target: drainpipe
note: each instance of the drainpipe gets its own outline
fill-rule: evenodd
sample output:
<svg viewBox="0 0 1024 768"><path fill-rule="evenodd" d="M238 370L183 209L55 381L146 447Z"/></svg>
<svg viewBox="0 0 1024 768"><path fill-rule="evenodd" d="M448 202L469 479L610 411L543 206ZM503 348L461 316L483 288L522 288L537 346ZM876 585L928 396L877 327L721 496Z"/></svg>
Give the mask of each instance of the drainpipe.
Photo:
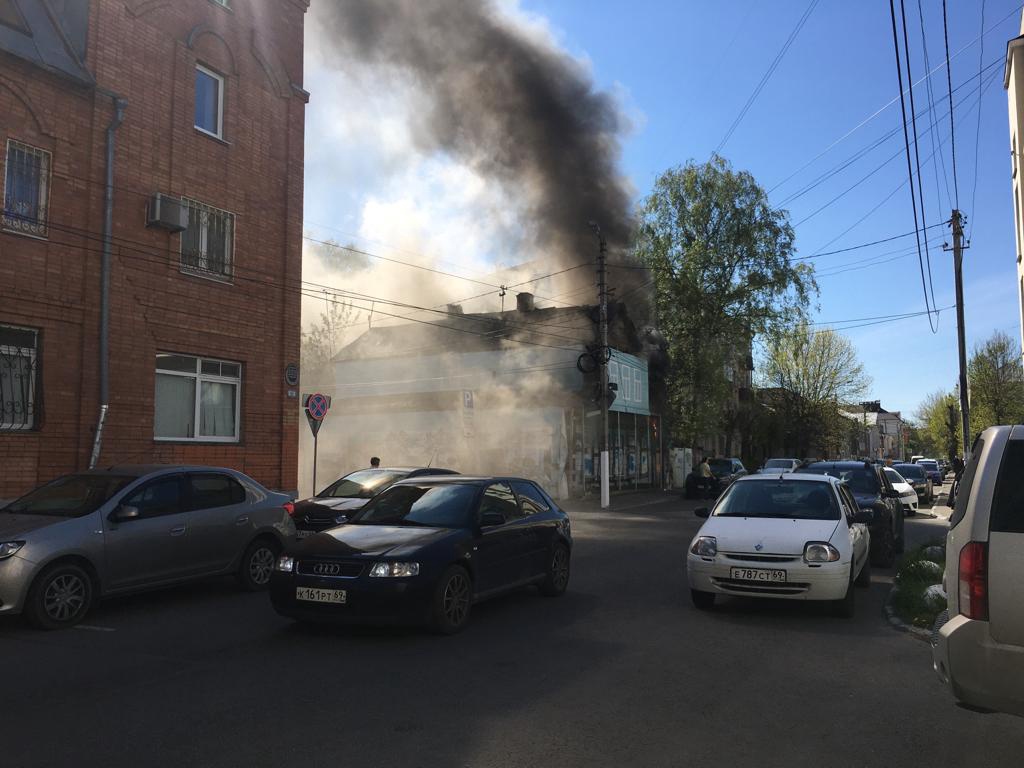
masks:
<svg viewBox="0 0 1024 768"><path fill-rule="evenodd" d="M99 412L89 468L94 468L99 460L104 427L109 407L109 324L111 244L113 221L113 195L115 144L115 133L123 121L127 100L112 94L115 110L115 114L106 131L106 172L104 206L103 241L101 263L100 326L99 351Z"/></svg>

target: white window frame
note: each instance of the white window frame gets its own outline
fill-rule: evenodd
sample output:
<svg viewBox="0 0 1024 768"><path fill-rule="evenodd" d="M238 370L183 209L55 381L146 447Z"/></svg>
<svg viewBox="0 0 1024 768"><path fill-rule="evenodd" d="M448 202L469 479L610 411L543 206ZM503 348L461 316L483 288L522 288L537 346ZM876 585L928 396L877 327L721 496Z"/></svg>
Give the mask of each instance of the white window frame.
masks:
<svg viewBox="0 0 1024 768"><path fill-rule="evenodd" d="M30 376L28 401L25 405L33 411L28 423L20 423L0 421L0 433L7 432L34 431L38 425L37 421L38 417L35 407L38 397L39 378L37 372L40 333L38 329L12 325L4 323L0 327L9 328L20 331L32 332L34 339L34 346L30 348L21 346L12 346L5 344L0 344L0 355L23 355L27 353L30 360ZM2 410L0 410L0 419L2 419Z"/></svg>
<svg viewBox="0 0 1024 768"><path fill-rule="evenodd" d="M200 201L182 196L181 201L188 211L191 219L191 210L196 209L207 216L213 214L226 217L230 222L230 248L225 250L227 263L223 272L209 268L209 254L208 247L209 227L208 220L205 227L201 228L199 240L200 244L199 266L187 264L184 259L184 245L186 237L183 231L179 238L179 264L181 271L189 274L207 277L222 281L230 282L233 278L235 258L236 226L237 216L232 212L209 205Z"/></svg>
<svg viewBox="0 0 1024 768"><path fill-rule="evenodd" d="M196 362L195 373L155 368L155 374L164 375L172 375L196 380L193 417L194 437L163 437L155 435L155 415L156 403L154 398L154 442L234 443L240 442L241 418L242 362L175 352L159 351L157 355L164 354L194 358ZM226 383L235 384L235 431L233 436L200 436L202 387L202 382ZM239 377L228 377L202 373L202 365L203 361L237 365L239 369Z"/></svg>
<svg viewBox="0 0 1024 768"><path fill-rule="evenodd" d="M0 217L4 231L45 239L48 235L49 204L52 173L52 152L9 137L5 146L3 170L3 196L0 208ZM22 151L40 157L45 164L45 173L41 173L39 183L40 191L36 206L42 211L37 224L15 219L9 219L6 212L7 174L12 148L18 148Z"/></svg>
<svg viewBox="0 0 1024 768"><path fill-rule="evenodd" d="M218 139L223 140L224 96L225 84L225 80L224 76L213 70L197 62L196 67L196 71L207 75L215 79L218 83L217 116L217 128L216 132L212 132L205 128L195 124L195 99L196 84L194 81L194 95L193 108L194 128L203 133Z"/></svg>

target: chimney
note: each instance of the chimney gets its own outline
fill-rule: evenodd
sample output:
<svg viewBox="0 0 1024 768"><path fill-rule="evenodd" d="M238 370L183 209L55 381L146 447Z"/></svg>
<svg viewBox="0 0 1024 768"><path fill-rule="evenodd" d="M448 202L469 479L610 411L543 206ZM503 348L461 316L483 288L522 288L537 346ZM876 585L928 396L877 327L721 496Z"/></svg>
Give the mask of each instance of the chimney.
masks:
<svg viewBox="0 0 1024 768"><path fill-rule="evenodd" d="M534 294L527 292L522 292L517 294L517 310L520 312L532 312L535 308Z"/></svg>
<svg viewBox="0 0 1024 768"><path fill-rule="evenodd" d="M460 304L447 304L447 313L451 315L460 315L464 314L463 306Z"/></svg>

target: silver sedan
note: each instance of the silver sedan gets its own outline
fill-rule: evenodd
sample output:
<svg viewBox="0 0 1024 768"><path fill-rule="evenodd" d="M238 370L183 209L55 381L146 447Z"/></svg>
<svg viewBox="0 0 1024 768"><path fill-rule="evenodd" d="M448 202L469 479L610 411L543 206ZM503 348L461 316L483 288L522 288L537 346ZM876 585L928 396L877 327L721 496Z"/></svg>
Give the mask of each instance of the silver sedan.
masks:
<svg viewBox="0 0 1024 768"><path fill-rule="evenodd" d="M54 630L80 622L99 598L179 583L188 580L222 574L236 573L243 587L252 590L266 588L278 552L295 537L290 496L268 490L241 472L207 466L124 466L66 475L38 488L0 510L0 615L23 613L37 627Z"/></svg>

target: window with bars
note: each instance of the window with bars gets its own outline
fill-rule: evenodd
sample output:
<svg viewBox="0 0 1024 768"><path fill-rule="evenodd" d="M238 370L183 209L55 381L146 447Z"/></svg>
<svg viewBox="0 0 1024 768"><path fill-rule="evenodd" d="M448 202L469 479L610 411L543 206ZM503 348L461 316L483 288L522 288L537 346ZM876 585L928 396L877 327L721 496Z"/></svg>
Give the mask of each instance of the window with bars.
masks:
<svg viewBox="0 0 1024 768"><path fill-rule="evenodd" d="M0 432L34 430L39 424L40 407L39 364L38 360L39 346L39 332L33 329L0 325Z"/></svg>
<svg viewBox="0 0 1024 768"><path fill-rule="evenodd" d="M4 205L2 223L3 229L43 237L47 236L47 225L51 156L47 151L8 138L5 159Z"/></svg>
<svg viewBox="0 0 1024 768"><path fill-rule="evenodd" d="M234 214L182 197L182 202L188 209L188 228L181 233L181 264L184 269L227 279L232 276L233 264Z"/></svg>

